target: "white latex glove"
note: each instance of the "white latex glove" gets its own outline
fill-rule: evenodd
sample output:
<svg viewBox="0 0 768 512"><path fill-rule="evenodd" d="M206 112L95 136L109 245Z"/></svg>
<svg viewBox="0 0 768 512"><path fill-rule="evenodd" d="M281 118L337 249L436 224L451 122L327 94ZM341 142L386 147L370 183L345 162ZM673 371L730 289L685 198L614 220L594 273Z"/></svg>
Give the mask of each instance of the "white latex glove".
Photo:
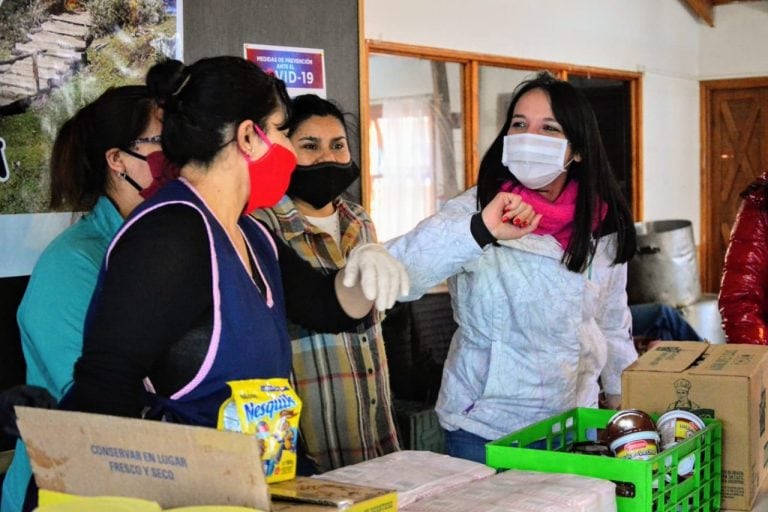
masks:
<svg viewBox="0 0 768 512"><path fill-rule="evenodd" d="M346 266L343 271L343 284L347 287L352 287L359 282L365 297L369 300L375 300L376 307L380 312L392 307L399 296L407 295L409 288L409 278L404 266L389 253L383 245L375 243L366 243L353 248L348 257Z"/></svg>
<svg viewBox="0 0 768 512"><path fill-rule="evenodd" d="M610 409L617 410L621 409L621 395L610 394L606 393L605 396L606 407Z"/></svg>

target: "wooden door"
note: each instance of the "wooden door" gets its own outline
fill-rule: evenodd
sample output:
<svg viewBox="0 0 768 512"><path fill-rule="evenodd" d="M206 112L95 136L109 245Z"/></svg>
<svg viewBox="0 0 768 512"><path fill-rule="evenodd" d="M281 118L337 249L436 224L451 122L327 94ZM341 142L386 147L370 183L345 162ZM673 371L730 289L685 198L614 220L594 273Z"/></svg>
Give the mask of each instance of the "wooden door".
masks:
<svg viewBox="0 0 768 512"><path fill-rule="evenodd" d="M702 245L700 255L703 291L718 292L723 262L729 239L730 231L740 204L739 194L760 174L768 170L768 77L734 80L704 81L701 86L702 142Z"/></svg>

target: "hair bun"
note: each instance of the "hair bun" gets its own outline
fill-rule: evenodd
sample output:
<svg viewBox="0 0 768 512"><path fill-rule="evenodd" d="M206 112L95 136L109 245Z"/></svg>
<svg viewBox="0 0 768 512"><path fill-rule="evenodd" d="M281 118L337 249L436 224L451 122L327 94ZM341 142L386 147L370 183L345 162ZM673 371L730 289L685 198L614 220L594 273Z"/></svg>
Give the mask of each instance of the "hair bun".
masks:
<svg viewBox="0 0 768 512"><path fill-rule="evenodd" d="M150 93L158 99L161 106L166 106L174 96L178 95L190 78L189 68L180 61L169 59L154 65L147 74L146 83Z"/></svg>

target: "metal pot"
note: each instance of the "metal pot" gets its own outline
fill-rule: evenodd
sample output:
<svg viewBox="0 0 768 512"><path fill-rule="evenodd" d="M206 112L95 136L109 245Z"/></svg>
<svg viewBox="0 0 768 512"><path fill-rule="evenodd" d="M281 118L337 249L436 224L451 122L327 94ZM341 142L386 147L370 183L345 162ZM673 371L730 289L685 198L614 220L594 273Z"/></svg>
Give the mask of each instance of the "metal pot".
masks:
<svg viewBox="0 0 768 512"><path fill-rule="evenodd" d="M659 221L636 223L637 239L637 252L628 265L628 291L630 304L656 302L678 307L689 305L697 301L701 295L701 289L696 250L691 222L686 220L665 220Z"/></svg>
<svg viewBox="0 0 768 512"><path fill-rule="evenodd" d="M715 344L721 344L726 343L726 339L724 331L722 327L722 321L718 306L718 295L711 293L705 293L694 303L681 308L681 313L686 320L700 336L710 343Z"/></svg>

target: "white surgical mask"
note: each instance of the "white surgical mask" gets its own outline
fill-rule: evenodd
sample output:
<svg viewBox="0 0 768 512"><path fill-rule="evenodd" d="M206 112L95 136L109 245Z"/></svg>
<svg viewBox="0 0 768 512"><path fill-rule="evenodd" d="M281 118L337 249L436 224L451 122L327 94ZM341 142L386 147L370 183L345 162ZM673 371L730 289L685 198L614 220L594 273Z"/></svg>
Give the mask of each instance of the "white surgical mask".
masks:
<svg viewBox="0 0 768 512"><path fill-rule="evenodd" d="M568 143L567 139L534 134L524 133L504 136L503 144L502 162L524 187L534 190L540 189L550 184L562 173L566 172L565 168L570 162L564 164Z"/></svg>

